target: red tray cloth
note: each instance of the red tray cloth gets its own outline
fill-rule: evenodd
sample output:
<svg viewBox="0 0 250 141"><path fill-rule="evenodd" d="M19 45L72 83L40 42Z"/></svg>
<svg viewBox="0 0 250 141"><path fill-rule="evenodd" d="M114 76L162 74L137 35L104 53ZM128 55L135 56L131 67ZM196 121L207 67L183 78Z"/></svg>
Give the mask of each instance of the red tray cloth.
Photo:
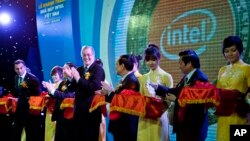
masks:
<svg viewBox="0 0 250 141"><path fill-rule="evenodd" d="M93 99L89 110L90 113L97 109L99 107L101 107L102 114L106 117L107 115L106 103L107 103L105 100L105 95L97 94L96 94Z"/></svg>
<svg viewBox="0 0 250 141"><path fill-rule="evenodd" d="M18 99L13 96L12 94L7 94L10 95L8 98L11 99L11 111L9 112L14 113L16 112L16 111Z"/></svg>
<svg viewBox="0 0 250 141"><path fill-rule="evenodd" d="M130 90L126 90L126 89L121 92L121 93L114 95L114 96L110 104L110 118L111 120L115 120L119 118L121 113L124 113L152 119L156 119L160 117L164 111L164 106L163 102L159 99L157 98L144 96L137 92ZM91 112L100 106L104 107L106 103L105 100L105 96L103 95L95 95L90 108L89 111Z"/></svg>
<svg viewBox="0 0 250 141"><path fill-rule="evenodd" d="M223 89L219 89L220 93L220 103L216 108L216 110L214 114L220 116L229 116L235 112L240 116L245 117L246 117L248 112L249 112L249 105L245 100L245 94L240 93L238 90L231 90Z"/></svg>
<svg viewBox="0 0 250 141"><path fill-rule="evenodd" d="M144 118L156 119L160 118L162 114L163 114L166 109L164 105L162 100L158 98L144 96L145 101L146 105L145 103L146 116L145 114Z"/></svg>
<svg viewBox="0 0 250 141"><path fill-rule="evenodd" d="M60 109L64 110L64 118L67 119L73 119L74 111L74 102L75 98L64 98L64 99L61 104L60 107Z"/></svg>
<svg viewBox="0 0 250 141"><path fill-rule="evenodd" d="M5 96L4 95L1 99L0 97L0 114L9 114L11 112L12 106L12 100L15 100L11 98L15 98L10 94L9 94Z"/></svg>
<svg viewBox="0 0 250 141"><path fill-rule="evenodd" d="M91 104L91 108L90 106L89 112L92 112L98 108L98 107L106 105L105 96L106 95L102 95L96 94L93 99Z"/></svg>
<svg viewBox="0 0 250 141"><path fill-rule="evenodd" d="M110 104L110 120L115 120L119 118L120 117L120 113L124 113L139 116L144 117L146 113L145 112L145 100L143 96L138 92L137 92L130 90L126 90L126 89L122 91L118 94L115 94Z"/></svg>
<svg viewBox="0 0 250 141"><path fill-rule="evenodd" d="M47 107L47 111L50 115L51 114L54 112L55 100L55 99L51 97L47 97L46 95L46 103L45 101L46 105L45 106Z"/></svg>
<svg viewBox="0 0 250 141"><path fill-rule="evenodd" d="M197 80L194 86L187 86L183 88L179 96L178 101L178 102L181 107L185 107L186 104L205 104L208 106L215 106L219 105L219 98L220 100L219 94L219 90L213 85L212 84L198 81Z"/></svg>
<svg viewBox="0 0 250 141"><path fill-rule="evenodd" d="M32 114L36 115L40 115L42 111L43 111L46 104L46 98L47 92L43 92L39 95L41 96L30 96L29 101L29 106L30 104L29 108L29 112Z"/></svg>

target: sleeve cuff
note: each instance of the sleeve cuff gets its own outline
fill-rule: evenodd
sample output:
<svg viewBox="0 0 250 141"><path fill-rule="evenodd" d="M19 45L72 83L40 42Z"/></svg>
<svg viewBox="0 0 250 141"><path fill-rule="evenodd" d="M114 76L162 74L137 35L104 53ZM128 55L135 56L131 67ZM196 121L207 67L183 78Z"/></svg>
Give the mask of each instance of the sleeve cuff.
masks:
<svg viewBox="0 0 250 141"><path fill-rule="evenodd" d="M50 93L51 95L55 95L54 94L56 90L57 89L52 89Z"/></svg>

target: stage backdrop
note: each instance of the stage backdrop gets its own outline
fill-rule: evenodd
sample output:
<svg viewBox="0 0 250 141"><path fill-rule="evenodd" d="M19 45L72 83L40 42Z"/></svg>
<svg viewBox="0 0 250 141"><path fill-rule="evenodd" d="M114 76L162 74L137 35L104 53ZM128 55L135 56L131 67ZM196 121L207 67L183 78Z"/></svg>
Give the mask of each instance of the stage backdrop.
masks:
<svg viewBox="0 0 250 141"><path fill-rule="evenodd" d="M201 63L201 68L208 76L211 81L215 80L217 76L219 68L227 63L223 57L221 48L223 39L230 35L239 35L243 41L245 48L243 58L247 63L250 63L250 40L250 24L250 0L206 0L184 0L180 1L166 0L81 0L77 1L73 0L37 0L37 21L39 42L42 64L45 78L49 80L49 70L55 65L61 65L68 60L78 65L82 64L80 56L80 49L82 45L92 45L96 50L96 57L103 60L106 75L106 79L116 85L119 80L115 71L115 60L122 54L129 53L142 54L148 43L155 43L159 45L161 51L162 59L160 64L163 69L172 74L175 84L179 81L182 75L178 67L178 52L185 49L194 49L199 55ZM215 135L216 123L210 126L207 140L215 140ZM149 71L142 60L140 71L143 73ZM171 134L172 140L175 140L173 135Z"/></svg>
<svg viewBox="0 0 250 141"><path fill-rule="evenodd" d="M50 78L50 71L53 66L58 65L62 66L66 62L72 62L76 64L80 65L81 61L80 52L80 48L79 19L78 1L64 0L37 0L36 2L37 22L37 26L39 46L42 66L44 78L47 82Z"/></svg>

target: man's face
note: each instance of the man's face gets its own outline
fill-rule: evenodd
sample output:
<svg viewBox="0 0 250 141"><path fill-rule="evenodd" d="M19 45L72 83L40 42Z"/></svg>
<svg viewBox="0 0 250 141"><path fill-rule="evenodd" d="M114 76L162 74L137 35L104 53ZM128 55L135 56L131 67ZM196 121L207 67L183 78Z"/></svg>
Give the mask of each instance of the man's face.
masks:
<svg viewBox="0 0 250 141"><path fill-rule="evenodd" d="M84 50L83 48L82 55L82 59L84 62L85 66L89 66L93 61L94 63L94 55L91 49L92 48L85 48Z"/></svg>
<svg viewBox="0 0 250 141"><path fill-rule="evenodd" d="M117 60L116 65L116 71L118 75L121 75L121 73L123 69L123 65L121 63L121 66Z"/></svg>
<svg viewBox="0 0 250 141"><path fill-rule="evenodd" d="M19 64L15 64L14 67L15 72L20 76L24 74L26 70L26 66L24 64L20 63Z"/></svg>
<svg viewBox="0 0 250 141"><path fill-rule="evenodd" d="M183 72L181 73L186 74L190 72L190 67L191 63L190 62L185 65L185 64L182 60L180 56L179 63L179 69Z"/></svg>

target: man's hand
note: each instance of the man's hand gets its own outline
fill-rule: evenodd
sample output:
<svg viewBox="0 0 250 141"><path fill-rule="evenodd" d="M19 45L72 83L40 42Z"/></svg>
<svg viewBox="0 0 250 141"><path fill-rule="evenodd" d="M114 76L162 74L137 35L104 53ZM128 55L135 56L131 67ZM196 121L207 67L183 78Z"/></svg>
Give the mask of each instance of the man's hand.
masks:
<svg viewBox="0 0 250 141"><path fill-rule="evenodd" d="M77 83L80 78L80 75L78 71L73 67L71 69L71 73L73 77L76 81Z"/></svg>
<svg viewBox="0 0 250 141"><path fill-rule="evenodd" d="M103 89L95 91L95 94L98 95L105 95L109 94L108 91L107 91Z"/></svg>
<svg viewBox="0 0 250 141"><path fill-rule="evenodd" d="M114 90L111 84L107 82L103 81L101 81L102 87L102 94L108 94L112 92L113 90L114 92Z"/></svg>

